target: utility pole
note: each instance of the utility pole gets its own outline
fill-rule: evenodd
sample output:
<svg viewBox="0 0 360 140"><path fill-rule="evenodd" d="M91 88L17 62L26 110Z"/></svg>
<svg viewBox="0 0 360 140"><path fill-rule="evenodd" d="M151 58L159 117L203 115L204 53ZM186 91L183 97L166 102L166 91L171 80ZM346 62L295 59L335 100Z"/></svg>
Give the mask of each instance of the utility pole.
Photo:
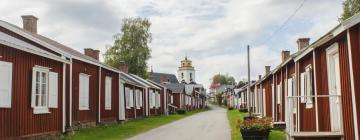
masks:
<svg viewBox="0 0 360 140"><path fill-rule="evenodd" d="M250 104L250 96L249 98L250 94L250 83L251 85L250 80L251 82L250 77L250 47L251 46L247 45L247 53L248 67L248 80L247 95L247 106L248 110L250 113L251 115Z"/></svg>

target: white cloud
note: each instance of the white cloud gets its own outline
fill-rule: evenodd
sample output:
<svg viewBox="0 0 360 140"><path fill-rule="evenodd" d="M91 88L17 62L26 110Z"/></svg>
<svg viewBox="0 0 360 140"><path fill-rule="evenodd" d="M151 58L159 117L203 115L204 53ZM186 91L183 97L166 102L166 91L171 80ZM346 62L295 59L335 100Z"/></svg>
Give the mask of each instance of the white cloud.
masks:
<svg viewBox="0 0 360 140"><path fill-rule="evenodd" d="M246 76L246 52L245 45L251 43L258 42L267 38L292 14L302 1L274 0L194 0L190 1L172 0L124 0L110 1L92 0L72 1L68 0L64 1L60 0L49 1L43 0L36 1L18 0L3 0L0 6L1 19L22 26L20 15L27 14L32 14L39 17L39 33L43 34L75 49L82 52L83 48L96 48L104 52L106 44L112 44L112 36L120 31L121 21L124 17L134 16L147 17L152 23L151 31L153 35L153 41L150 45L152 52L152 57L148 64L153 66L155 71L162 72L176 73L179 62L186 54L193 60L197 72L196 76L197 82L209 85L209 80L213 74L222 73L232 75L238 80ZM307 1L287 26L266 43L252 48L252 77L256 79L258 74L262 74L265 65L276 66L280 61L280 54L279 50L286 49L294 50L295 40L299 37L306 37L317 38L337 24L337 18L341 12L341 0L330 1L326 0Z"/></svg>

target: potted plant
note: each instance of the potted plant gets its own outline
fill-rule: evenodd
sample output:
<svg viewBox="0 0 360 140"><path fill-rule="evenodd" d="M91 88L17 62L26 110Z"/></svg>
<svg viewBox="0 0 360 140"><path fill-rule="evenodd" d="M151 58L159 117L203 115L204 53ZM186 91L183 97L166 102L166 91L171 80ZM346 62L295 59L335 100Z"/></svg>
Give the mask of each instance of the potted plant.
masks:
<svg viewBox="0 0 360 140"><path fill-rule="evenodd" d="M254 118L242 120L239 119L238 122L237 127L239 128L242 135L243 140L267 140L272 127L272 123L271 118L266 118Z"/></svg>

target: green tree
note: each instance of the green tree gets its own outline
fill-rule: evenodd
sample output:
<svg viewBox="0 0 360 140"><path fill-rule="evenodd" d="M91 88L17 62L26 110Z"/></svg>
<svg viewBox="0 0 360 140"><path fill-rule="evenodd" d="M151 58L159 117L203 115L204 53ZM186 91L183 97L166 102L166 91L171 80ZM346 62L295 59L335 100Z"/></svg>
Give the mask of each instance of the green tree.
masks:
<svg viewBox="0 0 360 140"><path fill-rule="evenodd" d="M218 93L216 94L215 95L217 104L220 105L222 104L222 99L223 101L222 96L222 94Z"/></svg>
<svg viewBox="0 0 360 140"><path fill-rule="evenodd" d="M343 21L349 18L360 11L360 0L347 0L343 1L343 12L340 18L339 17L339 21Z"/></svg>
<svg viewBox="0 0 360 140"><path fill-rule="evenodd" d="M235 85L236 83L234 77L226 75L219 74L215 74L217 75L214 75L212 79L213 79L212 83L219 83L223 85L227 84L228 85Z"/></svg>
<svg viewBox="0 0 360 140"><path fill-rule="evenodd" d="M120 65L120 61L124 61L128 64L129 68L129 73L135 74L140 76L143 78L148 78L147 65L147 61L151 56L151 51L148 45L152 39L152 35L150 32L150 28L151 24L149 20L145 18L123 18L123 24L121 29L121 33L114 35L114 41L113 45L107 46L107 50L104 55L105 59L105 63L118 69Z"/></svg>
<svg viewBox="0 0 360 140"><path fill-rule="evenodd" d="M239 84L237 85L239 88L244 86L248 83L247 82L246 80L241 80L237 83Z"/></svg>

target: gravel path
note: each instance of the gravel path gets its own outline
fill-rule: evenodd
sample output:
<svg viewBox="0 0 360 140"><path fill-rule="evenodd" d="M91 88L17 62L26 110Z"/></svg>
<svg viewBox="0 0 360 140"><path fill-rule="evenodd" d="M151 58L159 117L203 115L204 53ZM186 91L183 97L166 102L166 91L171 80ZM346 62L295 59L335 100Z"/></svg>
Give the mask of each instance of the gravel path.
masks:
<svg viewBox="0 0 360 140"><path fill-rule="evenodd" d="M230 134L231 130L227 117L227 110L225 109L210 105L211 110L205 112L199 113L194 115L171 123L151 130L133 137L128 140L230 140L231 138Z"/></svg>

